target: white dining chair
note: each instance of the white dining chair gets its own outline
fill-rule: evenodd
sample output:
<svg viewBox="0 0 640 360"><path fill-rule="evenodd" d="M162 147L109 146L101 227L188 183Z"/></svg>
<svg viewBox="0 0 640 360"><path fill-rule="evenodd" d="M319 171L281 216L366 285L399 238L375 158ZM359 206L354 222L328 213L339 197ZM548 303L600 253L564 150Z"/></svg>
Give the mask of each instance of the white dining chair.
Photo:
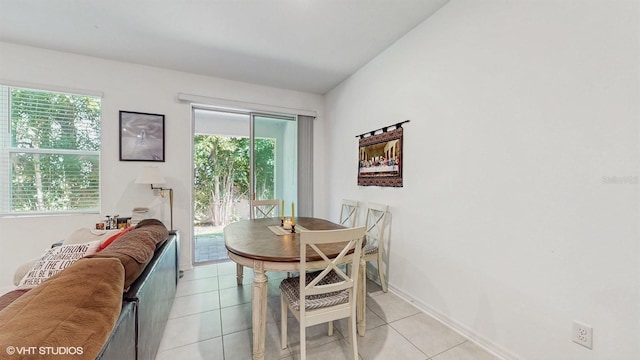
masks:
<svg viewBox="0 0 640 360"><path fill-rule="evenodd" d="M252 200L251 205L251 216L255 219L273 217L278 217L279 215L280 201L276 199L271 200Z"/></svg>
<svg viewBox="0 0 640 360"><path fill-rule="evenodd" d="M339 224L348 227L355 227L357 223L358 207L358 202L353 200L343 199L341 204L341 208Z"/></svg>
<svg viewBox="0 0 640 360"><path fill-rule="evenodd" d="M305 231L300 233L300 276L286 278L280 283L281 297L281 345L284 350L287 346L287 315L290 310L299 322L300 334L300 356L302 360L306 359L306 328L315 325L325 323L329 323L329 335L333 332L333 321L348 317L349 335L351 346L352 359L358 359L356 328L356 304L359 264L365 231L364 227L334 230L312 231ZM337 266L345 262L349 263L353 270L349 275ZM333 257L327 256L323 250L329 249L339 250L339 254ZM320 256L321 259L309 259L309 255ZM306 270L317 270L319 267L321 271L307 273ZM316 261L321 261L321 266L312 263Z"/></svg>
<svg viewBox="0 0 640 360"><path fill-rule="evenodd" d="M383 259L384 251L384 231L388 207L387 205L373 203L369 203L367 207L367 211L365 223L366 232L365 234L364 259L369 262L376 261L380 282L383 292L388 292L385 276Z"/></svg>

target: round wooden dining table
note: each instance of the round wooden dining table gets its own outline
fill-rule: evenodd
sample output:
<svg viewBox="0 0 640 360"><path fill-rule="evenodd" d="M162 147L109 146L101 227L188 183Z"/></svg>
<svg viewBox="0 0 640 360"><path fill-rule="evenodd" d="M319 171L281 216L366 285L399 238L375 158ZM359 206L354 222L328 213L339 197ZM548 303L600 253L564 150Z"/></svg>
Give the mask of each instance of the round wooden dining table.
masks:
<svg viewBox="0 0 640 360"><path fill-rule="evenodd" d="M264 359L265 353L266 319L268 279L265 271L300 272L300 245L299 232L307 230L329 230L340 229L345 227L323 219L306 217L296 218L297 232L278 235L269 227L280 227L280 218L271 218L244 220L227 225L224 229L224 237L229 256L237 265L237 282L240 287L243 281L243 266L253 268L254 274L252 289L252 316L253 360ZM359 336L364 336L366 321L365 317L366 295L365 260L360 259L360 267L358 283L357 308L357 324ZM321 249L330 257L336 256L343 247L333 245L334 251L330 248ZM319 257L317 262L307 262L307 269L324 268L324 263Z"/></svg>

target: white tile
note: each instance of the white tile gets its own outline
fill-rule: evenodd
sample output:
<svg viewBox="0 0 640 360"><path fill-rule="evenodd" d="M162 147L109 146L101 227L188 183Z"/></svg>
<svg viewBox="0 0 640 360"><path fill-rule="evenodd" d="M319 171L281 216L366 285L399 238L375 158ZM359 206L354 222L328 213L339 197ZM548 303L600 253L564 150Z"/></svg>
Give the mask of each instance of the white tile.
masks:
<svg viewBox="0 0 640 360"><path fill-rule="evenodd" d="M178 282L176 294L177 297L182 296L192 295L198 293L202 293L211 291L218 290L218 280L214 277L212 278L207 278L191 280L184 280L182 279Z"/></svg>
<svg viewBox="0 0 640 360"><path fill-rule="evenodd" d="M445 325L425 313L420 313L391 323L389 325L411 342L411 343L429 356L433 356L462 343L466 341L465 338Z"/></svg>
<svg viewBox="0 0 640 360"><path fill-rule="evenodd" d="M499 358L493 355L481 348L481 347L470 341L466 341L466 342L442 353L437 355L432 358L434 360L499 360Z"/></svg>
<svg viewBox="0 0 640 360"><path fill-rule="evenodd" d="M368 296L376 296L380 295L385 294L382 290L381 286L377 283L372 280L368 279L367 280L367 288L366 288Z"/></svg>
<svg viewBox="0 0 640 360"><path fill-rule="evenodd" d="M227 335L227 334L252 328L252 304L248 303L239 305L227 307L221 309L222 323L223 334ZM266 323L275 323L275 316L279 316L279 311L275 315L272 309L267 305L266 318Z"/></svg>
<svg viewBox="0 0 640 360"><path fill-rule="evenodd" d="M252 353L252 348L251 341L252 335L251 330L244 330L225 335L223 335L223 341L225 352L225 360L238 360L251 359ZM265 358L267 357L265 350Z"/></svg>
<svg viewBox="0 0 640 360"><path fill-rule="evenodd" d="M228 262L222 262L217 264L218 266L218 274L221 275L236 275L237 271L237 266L235 262L231 261L226 261ZM253 269L249 267L243 267L243 274L245 275L249 274L249 275L253 274Z"/></svg>
<svg viewBox="0 0 640 360"><path fill-rule="evenodd" d="M286 272L267 272L266 276L268 280L268 287L278 289L281 282L286 276ZM250 271L248 275L245 267L245 272L243 276L243 285L249 285L253 284L254 276L254 272ZM230 278L233 277L233 284L237 286L237 281L235 273L232 275L224 275L220 276L221 280L220 283L226 285L231 282ZM229 279L222 279L227 276L229 276Z"/></svg>
<svg viewBox="0 0 640 360"><path fill-rule="evenodd" d="M279 288L281 283L282 279L273 279L269 278L268 287L268 296L279 297L281 293Z"/></svg>
<svg viewBox="0 0 640 360"><path fill-rule="evenodd" d="M220 310L204 312L198 314L190 315L168 320L159 348L159 350L165 350L174 348L221 336L222 334L220 316Z"/></svg>
<svg viewBox="0 0 640 360"><path fill-rule="evenodd" d="M388 323L422 312L419 309L389 291L388 293L384 293L377 296L367 297L366 304L372 311L382 319Z"/></svg>
<svg viewBox="0 0 640 360"><path fill-rule="evenodd" d="M220 275L218 278L219 289L232 288L237 287L237 276L234 274L228 274L226 275ZM243 285L251 285L253 282L253 274L244 274L243 279Z"/></svg>
<svg viewBox="0 0 640 360"><path fill-rule="evenodd" d="M171 312L169 316L170 319L217 309L220 309L220 297L218 291L209 291L211 292L198 293L190 295L175 297Z"/></svg>
<svg viewBox="0 0 640 360"><path fill-rule="evenodd" d="M368 308L366 310L366 316L365 337L366 335L366 331L386 324L387 323L383 320ZM348 319L342 319L334 322L335 327L346 339L348 336Z"/></svg>
<svg viewBox="0 0 640 360"><path fill-rule="evenodd" d="M186 271L178 286L178 291L156 359L250 359L252 350L252 309L251 304L253 269L244 267L244 285L239 287L236 283L236 264L231 262L202 266ZM383 293L377 284L369 280L367 284L367 328L365 337L358 337L359 359L427 359L430 355L436 360L496 360L497 358L392 293ZM280 349L280 281L287 276L285 272L268 272L268 287L266 337L266 359L299 359L299 322L289 313L288 322L289 331L286 350ZM351 359L347 320L335 321L335 334L330 338L327 333L327 324L318 325L307 329L307 359Z"/></svg>
<svg viewBox="0 0 640 360"><path fill-rule="evenodd" d="M173 360L177 359L184 360L193 360L224 359L224 355L222 337L218 337L206 340L195 343L166 350L159 351L155 359L158 360Z"/></svg>
<svg viewBox="0 0 640 360"><path fill-rule="evenodd" d="M334 331L333 336L328 336L328 323L320 324L306 328L306 344L307 350L316 347L344 339L342 335L339 331ZM288 317L287 342L292 354L299 354L300 342L300 330L299 323L295 317Z"/></svg>
<svg viewBox="0 0 640 360"><path fill-rule="evenodd" d="M359 354L363 360L376 359L380 360L387 359L401 359L424 360L428 358L426 354L423 353L393 329L387 325L370 330L366 333L365 337L358 337L358 346Z"/></svg>
<svg viewBox="0 0 640 360"><path fill-rule="evenodd" d="M197 266L192 269L185 270L182 280L192 280L205 278L214 277L218 275L217 264L213 264L211 265L207 265Z"/></svg>
<svg viewBox="0 0 640 360"><path fill-rule="evenodd" d="M244 304L240 305L227 307L221 309L223 335L225 335L252 328L252 317L251 304Z"/></svg>
<svg viewBox="0 0 640 360"><path fill-rule="evenodd" d="M275 323L280 323L281 313L281 300L279 295L277 296L272 296L268 297L268 303L267 301L268 310L273 316L273 321L277 322ZM291 312L289 310L287 316L291 317L293 316Z"/></svg>
<svg viewBox="0 0 640 360"><path fill-rule="evenodd" d="M343 339L344 340L339 340L323 345L306 349L306 358L309 360L324 360L328 359L335 360L352 360L352 352L351 345L348 341ZM296 348L296 352L292 355L294 359L300 359L299 348Z"/></svg>
<svg viewBox="0 0 640 360"><path fill-rule="evenodd" d="M250 359L253 351L253 346L252 331L249 329L222 336L223 340L225 352L225 360L241 360ZM267 323L266 328L265 351L265 359L276 359L289 358L290 354L289 349L281 349L280 344L280 329L275 323Z"/></svg>
<svg viewBox="0 0 640 360"><path fill-rule="evenodd" d="M244 286L235 286L231 288L222 288L219 290L220 296L220 304L222 308L242 304L251 303L252 297L252 285L246 285Z"/></svg>

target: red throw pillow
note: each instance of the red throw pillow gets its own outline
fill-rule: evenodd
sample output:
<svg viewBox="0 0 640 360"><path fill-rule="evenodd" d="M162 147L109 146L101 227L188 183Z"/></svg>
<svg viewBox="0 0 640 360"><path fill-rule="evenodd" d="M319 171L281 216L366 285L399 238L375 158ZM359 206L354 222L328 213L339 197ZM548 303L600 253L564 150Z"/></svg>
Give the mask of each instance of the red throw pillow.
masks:
<svg viewBox="0 0 640 360"><path fill-rule="evenodd" d="M121 236L130 231L134 229L134 227L129 227L113 235L105 241L100 245L100 249L97 251L99 252L103 250L113 242Z"/></svg>

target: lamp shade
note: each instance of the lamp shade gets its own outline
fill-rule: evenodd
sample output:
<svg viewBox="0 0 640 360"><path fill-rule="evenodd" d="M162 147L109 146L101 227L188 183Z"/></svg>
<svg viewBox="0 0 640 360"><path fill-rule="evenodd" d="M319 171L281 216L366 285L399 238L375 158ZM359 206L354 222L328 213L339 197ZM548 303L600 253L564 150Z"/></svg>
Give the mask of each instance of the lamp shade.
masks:
<svg viewBox="0 0 640 360"><path fill-rule="evenodd" d="M165 178L160 175L159 168L154 166L145 166L140 174L134 183L141 184L161 184L165 183Z"/></svg>

